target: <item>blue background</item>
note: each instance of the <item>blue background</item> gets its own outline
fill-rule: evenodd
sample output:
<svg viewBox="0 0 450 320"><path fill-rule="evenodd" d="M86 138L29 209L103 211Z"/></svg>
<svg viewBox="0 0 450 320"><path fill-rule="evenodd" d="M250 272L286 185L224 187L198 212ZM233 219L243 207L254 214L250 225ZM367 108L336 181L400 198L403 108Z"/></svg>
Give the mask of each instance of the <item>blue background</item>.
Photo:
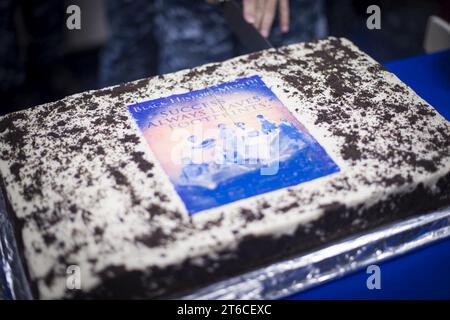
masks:
<svg viewBox="0 0 450 320"><path fill-rule="evenodd" d="M379 264L381 271L381 290L367 290L366 281L369 275L364 270L354 273L342 278L291 296L287 299L450 299L450 240L444 240ZM387 68L396 74L400 79L406 83L418 94L438 110L446 119L450 121L450 50L437 53L415 57L385 64Z"/></svg>

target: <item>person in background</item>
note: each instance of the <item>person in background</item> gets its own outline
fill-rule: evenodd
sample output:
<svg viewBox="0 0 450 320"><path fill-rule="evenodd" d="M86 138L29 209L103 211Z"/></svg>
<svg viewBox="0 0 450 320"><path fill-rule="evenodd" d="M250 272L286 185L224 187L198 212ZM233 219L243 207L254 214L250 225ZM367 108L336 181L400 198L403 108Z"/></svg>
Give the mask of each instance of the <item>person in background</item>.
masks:
<svg viewBox="0 0 450 320"><path fill-rule="evenodd" d="M64 3L60 1L31 1L1 0L0 5L0 94L2 98L2 114L17 110L24 107L45 102L58 95L56 81L52 76L59 67L63 56L63 33L65 14Z"/></svg>
<svg viewBox="0 0 450 320"><path fill-rule="evenodd" d="M193 67L210 62L225 60L246 52L231 33L217 5L211 4L218 1L190 0L155 0L155 38L158 45L158 73L166 73ZM325 37L327 33L327 27L324 4L324 0L242 0L243 14L246 20L254 25L275 47Z"/></svg>

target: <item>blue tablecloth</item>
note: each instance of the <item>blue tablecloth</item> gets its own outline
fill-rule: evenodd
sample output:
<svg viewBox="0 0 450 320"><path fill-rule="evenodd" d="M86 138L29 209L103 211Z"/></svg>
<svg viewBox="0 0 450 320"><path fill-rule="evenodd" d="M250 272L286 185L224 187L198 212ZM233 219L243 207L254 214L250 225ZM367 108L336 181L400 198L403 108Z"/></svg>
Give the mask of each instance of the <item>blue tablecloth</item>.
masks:
<svg viewBox="0 0 450 320"><path fill-rule="evenodd" d="M381 290L367 290L366 281L369 275L364 270L292 296L288 299L450 299L450 240L445 240L414 251L383 263L379 265L381 270ZM442 52L410 58L404 60L387 63L386 67L406 83L419 95L438 110L450 122L450 50Z"/></svg>

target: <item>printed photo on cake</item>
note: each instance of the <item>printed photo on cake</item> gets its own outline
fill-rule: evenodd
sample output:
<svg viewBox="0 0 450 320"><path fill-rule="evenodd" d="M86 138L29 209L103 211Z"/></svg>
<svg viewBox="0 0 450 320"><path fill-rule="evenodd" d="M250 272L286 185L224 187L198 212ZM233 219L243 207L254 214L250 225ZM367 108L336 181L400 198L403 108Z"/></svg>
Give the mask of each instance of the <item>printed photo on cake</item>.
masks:
<svg viewBox="0 0 450 320"><path fill-rule="evenodd" d="M129 106L129 110L143 134L151 150L168 176L190 214L224 205L239 200L295 185L337 172L339 168L320 145L265 84L259 76L253 76L191 92L157 99L136 104Z"/></svg>

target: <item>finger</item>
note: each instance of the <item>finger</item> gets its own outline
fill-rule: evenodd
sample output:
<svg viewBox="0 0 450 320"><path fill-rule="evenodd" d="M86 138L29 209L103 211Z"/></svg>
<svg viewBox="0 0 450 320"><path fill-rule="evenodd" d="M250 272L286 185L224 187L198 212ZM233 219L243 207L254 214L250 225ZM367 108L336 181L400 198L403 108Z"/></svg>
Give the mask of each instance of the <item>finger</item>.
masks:
<svg viewBox="0 0 450 320"><path fill-rule="evenodd" d="M280 0L279 3L279 11L280 23L280 27L281 31L285 33L289 31L290 18L289 1L290 0Z"/></svg>
<svg viewBox="0 0 450 320"><path fill-rule="evenodd" d="M245 20L249 23L253 24L255 21L255 12L256 6L255 4L256 0L243 0L243 12Z"/></svg>
<svg viewBox="0 0 450 320"><path fill-rule="evenodd" d="M256 28L259 30L261 26L263 15L264 17L264 11L266 0L256 0L255 3L255 17L254 15L255 20L253 24L255 27Z"/></svg>
<svg viewBox="0 0 450 320"><path fill-rule="evenodd" d="M264 37L268 37L272 26L275 15L277 0L267 0L266 3L264 10L264 15L262 19L260 31L261 33Z"/></svg>

